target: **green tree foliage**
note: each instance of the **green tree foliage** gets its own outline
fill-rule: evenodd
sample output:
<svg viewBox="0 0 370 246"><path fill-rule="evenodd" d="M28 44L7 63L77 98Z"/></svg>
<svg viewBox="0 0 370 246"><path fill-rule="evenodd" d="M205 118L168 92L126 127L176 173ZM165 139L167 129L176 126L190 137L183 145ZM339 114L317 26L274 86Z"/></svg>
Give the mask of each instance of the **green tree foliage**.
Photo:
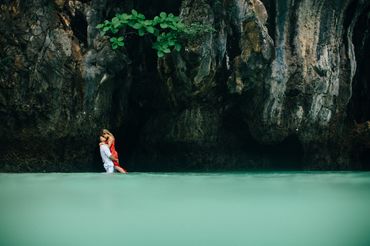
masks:
<svg viewBox="0 0 370 246"><path fill-rule="evenodd" d="M173 13L168 14L162 11L159 16L156 16L151 20L146 19L144 15L132 9L131 13L126 13L118 14L110 20L106 20L97 26L102 36L107 35L111 37L110 40L113 50L125 45L125 32L120 31L127 27L136 31L139 36L149 35L153 37L153 44L152 46L157 52L158 57L162 57L174 50L181 51L183 40L191 39L202 34L214 31L214 29L208 25L202 25L198 23L193 23L189 25L182 23L179 17L172 14Z"/></svg>

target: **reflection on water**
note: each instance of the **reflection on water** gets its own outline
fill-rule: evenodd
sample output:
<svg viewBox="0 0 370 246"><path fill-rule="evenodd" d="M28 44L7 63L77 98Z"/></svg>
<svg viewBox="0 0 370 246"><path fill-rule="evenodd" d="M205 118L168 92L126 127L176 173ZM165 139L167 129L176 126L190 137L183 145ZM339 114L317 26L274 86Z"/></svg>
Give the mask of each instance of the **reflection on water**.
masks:
<svg viewBox="0 0 370 246"><path fill-rule="evenodd" d="M370 173L294 173L232 173L228 174L210 173L193 174L173 173L169 174L133 173L126 175L112 175L92 173L62 174L0 174L0 245L34 246L51 245L158 245L164 246L193 245L279 245L362 246L370 245Z"/></svg>

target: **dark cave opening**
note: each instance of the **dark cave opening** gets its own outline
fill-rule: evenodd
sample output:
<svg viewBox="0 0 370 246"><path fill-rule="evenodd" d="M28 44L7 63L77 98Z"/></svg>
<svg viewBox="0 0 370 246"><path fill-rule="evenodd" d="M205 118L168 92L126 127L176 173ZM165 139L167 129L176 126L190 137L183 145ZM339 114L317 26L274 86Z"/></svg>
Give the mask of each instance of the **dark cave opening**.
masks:
<svg viewBox="0 0 370 246"><path fill-rule="evenodd" d="M126 99L127 111L125 115L125 119L122 119L123 126L114 126L117 137L117 150L120 154L123 165L129 171L145 171L150 170L146 167L142 166L133 161L142 141L143 133L146 123L166 105L165 99L161 93L161 81L157 66L158 58L156 52L152 47L153 40L148 36L141 37L134 35L128 35L126 39L125 49L131 62L130 67L125 76L132 81L130 86L128 95ZM163 12L172 13L178 16L181 4L181 0L168 0L162 1L156 0L152 1L148 0L143 0L139 1L134 1L131 8L145 15L148 20ZM113 96L113 101L119 101L121 96L119 90ZM113 111L121 110L116 105Z"/></svg>
<svg viewBox="0 0 370 246"><path fill-rule="evenodd" d="M304 155L304 151L302 146L297 136L293 135L283 140L282 142L274 144L262 144L258 142L250 136L246 140L245 146L250 155L263 169L280 170L294 170L296 171L303 170L304 166L302 160Z"/></svg>
<svg viewBox="0 0 370 246"><path fill-rule="evenodd" d="M352 96L349 108L349 114L353 120L359 123L365 122L370 120L370 71L369 67L370 61L370 6L363 11L354 28L352 40L354 47L355 51L356 65L356 71L355 75L353 79L352 88Z"/></svg>
<svg viewBox="0 0 370 246"><path fill-rule="evenodd" d="M273 169L284 170L303 170L303 165L302 160L304 153L303 148L297 136L296 135L292 135L284 139L281 143L270 145L261 145L257 147L262 154L268 156L271 161Z"/></svg>
<svg viewBox="0 0 370 246"><path fill-rule="evenodd" d="M254 138L242 117L242 113L240 107L243 104L237 101L234 106L229 110L225 116L224 126L228 133L227 134L231 136L236 140L231 144L240 149L244 164L241 165L246 165L246 169L269 170L275 170L280 171L287 170L298 171L304 169L303 156L304 158L304 150L299 138L295 135L290 135L279 143L269 144L260 143Z"/></svg>

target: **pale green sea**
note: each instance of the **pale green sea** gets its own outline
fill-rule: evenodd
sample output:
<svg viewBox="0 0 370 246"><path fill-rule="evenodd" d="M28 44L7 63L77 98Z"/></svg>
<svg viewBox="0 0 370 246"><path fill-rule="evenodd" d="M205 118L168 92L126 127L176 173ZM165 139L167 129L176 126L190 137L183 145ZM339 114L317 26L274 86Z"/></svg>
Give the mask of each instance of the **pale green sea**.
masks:
<svg viewBox="0 0 370 246"><path fill-rule="evenodd" d="M370 246L370 173L346 172L342 173L290 172L283 173L254 173L131 173L127 175L95 173L83 173L15 174L0 174L0 245L9 246L62 246L84 245L89 246L122 245L199 246L203 245L246 246L272 245L277 246L297 246L301 245L324 246Z"/></svg>

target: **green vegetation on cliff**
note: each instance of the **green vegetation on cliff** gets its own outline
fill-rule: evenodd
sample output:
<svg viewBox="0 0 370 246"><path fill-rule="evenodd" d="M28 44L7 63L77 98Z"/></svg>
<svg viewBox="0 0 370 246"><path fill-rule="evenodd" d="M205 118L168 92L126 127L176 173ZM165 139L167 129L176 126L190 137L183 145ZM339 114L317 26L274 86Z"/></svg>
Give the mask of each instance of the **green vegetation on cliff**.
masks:
<svg viewBox="0 0 370 246"><path fill-rule="evenodd" d="M96 27L101 30L101 35L103 36L107 34L111 37L110 40L113 50L125 45L125 34L130 33L129 30L124 31L127 27L137 32L138 36L150 35L155 39L152 46L157 52L158 57L162 57L174 50L180 51L182 47L182 43L186 40L192 39L195 37L203 34L212 32L214 29L210 26L197 23L185 24L181 21L179 17L169 13L161 12L159 16L155 16L152 20L146 19L144 15L132 9L131 13L126 13L118 14L110 20L106 20Z"/></svg>

